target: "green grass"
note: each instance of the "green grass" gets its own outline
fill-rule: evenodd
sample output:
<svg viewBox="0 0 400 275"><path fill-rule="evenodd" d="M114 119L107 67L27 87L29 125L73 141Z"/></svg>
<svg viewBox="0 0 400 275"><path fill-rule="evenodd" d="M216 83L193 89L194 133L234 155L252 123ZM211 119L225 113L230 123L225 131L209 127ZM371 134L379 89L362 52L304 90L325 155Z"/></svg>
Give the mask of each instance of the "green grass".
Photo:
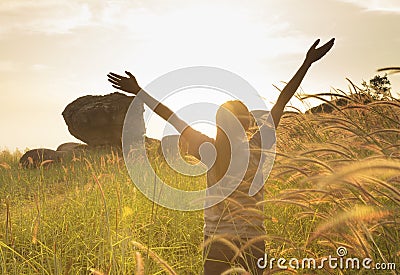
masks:
<svg viewBox="0 0 400 275"><path fill-rule="evenodd" d="M18 160L22 153L1 152L0 158L0 274L137 274L142 267L144 274L202 274L202 211L190 212L174 211L155 205L139 192L129 178L120 153L115 151L86 153L59 164L32 170L19 168ZM376 262L395 262L400 269L400 141L400 102L394 100L386 102L375 102L355 108L343 108L331 114L307 115L293 113L284 117L278 133L278 154L273 171L265 186L265 215L267 251L270 257L296 258L335 256L337 247L344 246L352 257L370 257ZM183 189L191 190L204 186L205 178L175 177L158 158L155 164L163 178L172 182ZM311 272L323 274L392 274L388 271L357 271L325 269ZM310 270L297 270L297 272L309 274Z"/></svg>
<svg viewBox="0 0 400 275"><path fill-rule="evenodd" d="M201 256L199 248L202 236L202 213L173 211L154 205L135 188L127 174L121 157L116 154L83 156L70 162L48 168L25 170L19 168L17 162L18 156L3 152L0 158L2 163L7 163L11 167L2 169L0 176L1 212L0 238L1 246L1 274L88 274L90 268L111 274L133 274L135 269L135 251L139 251L131 241L137 242L149 248L167 261L178 273L183 270L192 270L196 275L201 268ZM146 274L162 273L162 269L156 262L146 260L147 251L141 251L145 262Z"/></svg>

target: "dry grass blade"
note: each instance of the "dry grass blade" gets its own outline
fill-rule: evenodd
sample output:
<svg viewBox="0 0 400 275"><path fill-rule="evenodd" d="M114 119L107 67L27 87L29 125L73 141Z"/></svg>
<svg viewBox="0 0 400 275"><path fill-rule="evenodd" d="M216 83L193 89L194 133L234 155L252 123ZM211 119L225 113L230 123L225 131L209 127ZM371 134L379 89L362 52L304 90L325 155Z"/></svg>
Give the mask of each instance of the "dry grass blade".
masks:
<svg viewBox="0 0 400 275"><path fill-rule="evenodd" d="M276 157L283 157L288 159L292 159L293 157L287 154L285 154L281 152L276 152L275 155L276 153Z"/></svg>
<svg viewBox="0 0 400 275"><path fill-rule="evenodd" d="M5 200L6 208L6 223L5 221L6 234L5 238L7 243L12 240L12 224L11 220L10 203L10 199L8 195Z"/></svg>
<svg viewBox="0 0 400 275"><path fill-rule="evenodd" d="M353 121L352 120L345 117L327 116L326 117L320 118L317 122L326 124L330 125L331 124L338 124L347 127L350 125L356 127L354 128L359 128L359 126Z"/></svg>
<svg viewBox="0 0 400 275"><path fill-rule="evenodd" d="M239 250L237 251L232 259L232 261L234 261L238 258L236 257L242 257L244 251L249 248L252 244L262 241L264 241L269 237L265 235L257 237L251 239L245 243L245 244L241 246ZM255 247L254 247L255 249L260 250L259 248ZM258 252L265 253L265 251L264 251L260 251Z"/></svg>
<svg viewBox="0 0 400 275"><path fill-rule="evenodd" d="M347 144L340 144L336 142L327 142L327 145L332 145L340 148L345 151L349 154L352 154L353 153L351 149L350 150L348 146L345 145Z"/></svg>
<svg viewBox="0 0 400 275"><path fill-rule="evenodd" d="M283 171L276 175L276 177L278 177L284 174L289 173L295 171L296 171L306 176L308 175L306 171L304 171L304 169L298 167L293 165L294 166L288 165L279 165L275 166L275 169L287 169Z"/></svg>
<svg viewBox="0 0 400 275"><path fill-rule="evenodd" d="M335 149L327 148L321 148L319 149L315 149L307 151L301 154L303 156L309 154L318 153L322 152L335 153L343 156L349 159L352 159L352 157L348 155L347 154Z"/></svg>
<svg viewBox="0 0 400 275"><path fill-rule="evenodd" d="M106 274L102 272L93 268L90 268L89 270L91 273L91 275L104 275Z"/></svg>
<svg viewBox="0 0 400 275"><path fill-rule="evenodd" d="M323 101L327 100L321 97L323 96L327 96L332 97L342 98L346 99L350 101L353 101L353 99L347 95L345 94L331 93L332 92L328 93L324 93L312 94L308 94L303 96L302 99L312 98L316 98L321 100Z"/></svg>
<svg viewBox="0 0 400 275"><path fill-rule="evenodd" d="M310 158L297 158L293 160L296 162L305 162L316 164L320 166L325 168L326 169L331 172L333 172L333 169L330 167L325 163L316 159Z"/></svg>
<svg viewBox="0 0 400 275"><path fill-rule="evenodd" d="M35 195L34 198L36 206L37 214L34 220L34 222L32 230L32 243L35 244L38 242L37 236L38 236L39 229L40 223L41 213L40 208L39 199L37 195Z"/></svg>
<svg viewBox="0 0 400 275"><path fill-rule="evenodd" d="M233 211L226 215L226 219L227 218L231 220L240 219L250 219L249 221L251 224L251 220L255 219L264 220L265 216L264 212L258 209L251 207L246 207L248 208L238 209L234 211Z"/></svg>
<svg viewBox="0 0 400 275"><path fill-rule="evenodd" d="M139 275L145 275L145 271L143 258L142 257L140 253L138 252L135 253L136 259L136 273L134 274Z"/></svg>
<svg viewBox="0 0 400 275"><path fill-rule="evenodd" d="M201 248L199 249L203 249L211 243L214 242L215 239L222 239L236 240L240 239L240 236L238 236L235 234L230 234L226 233L228 234L221 234L215 235L209 238L207 238L207 240L201 243L199 247Z"/></svg>
<svg viewBox="0 0 400 275"><path fill-rule="evenodd" d="M400 73L400 67L384 67L386 68L381 68L376 71L381 72L388 72L388 75L398 73Z"/></svg>
<svg viewBox="0 0 400 275"><path fill-rule="evenodd" d="M345 79L350 83L351 87L352 85L353 91L357 94L358 94L362 93L363 90L356 85L348 78ZM352 91L351 94L354 94Z"/></svg>
<svg viewBox="0 0 400 275"><path fill-rule="evenodd" d="M282 194L282 198L286 198L285 199L292 196L293 195L302 194L309 195L312 193L320 193L324 195L330 195L332 191L329 191L321 189L286 189Z"/></svg>
<svg viewBox="0 0 400 275"><path fill-rule="evenodd" d="M349 128L345 126L335 125L331 125L333 126L326 127L322 130L325 132L331 131L333 130L334 132L341 131L341 130L347 132L351 133L352 134L356 137L358 136L362 136L364 134L356 131L356 130Z"/></svg>
<svg viewBox="0 0 400 275"><path fill-rule="evenodd" d="M339 171L332 175L324 178L320 183L326 185L339 182L351 176L363 175L363 176L372 174L381 173L384 171L386 175L390 172L397 173L397 175L400 171L400 162L396 161L391 161L379 159L375 159L373 160L361 161L348 166Z"/></svg>
<svg viewBox="0 0 400 275"><path fill-rule="evenodd" d="M177 275L177 272L163 259L159 256L153 251L142 244L135 241L131 241L132 244L138 248L144 251L144 252L148 252L149 256L161 267L162 267L167 274L173 275Z"/></svg>
<svg viewBox="0 0 400 275"><path fill-rule="evenodd" d="M400 108L400 103L396 103L398 102L383 100L385 101L375 101L368 104L368 106L383 105L391 106L395 107Z"/></svg>
<svg viewBox="0 0 400 275"><path fill-rule="evenodd" d="M285 269L284 272L286 273L281 273L283 272L281 268L275 267L271 269L268 269L270 270L264 272L263 274L265 275L276 274L286 274L290 273L293 274L297 274L299 273L295 270L290 268Z"/></svg>
<svg viewBox="0 0 400 275"><path fill-rule="evenodd" d="M11 167L8 163L2 162L4 163L0 163L0 167L5 168L3 169L10 170L11 168Z"/></svg>
<svg viewBox="0 0 400 275"><path fill-rule="evenodd" d="M260 236L252 238L242 245L238 251L236 251L235 255L232 259L232 261L235 261L237 257L241 257L243 253L242 252L246 250L251 246L256 243L258 243L262 241L271 240L278 241L282 243L289 244L293 246L295 246L292 241L283 237L279 236L267 235L265 234ZM266 251L260 251L259 252L263 253ZM254 249L257 249L255 246Z"/></svg>
<svg viewBox="0 0 400 275"><path fill-rule="evenodd" d="M35 244L37 243L37 239L39 228L39 220L40 219L36 218L35 219L32 232L32 243Z"/></svg>
<svg viewBox="0 0 400 275"><path fill-rule="evenodd" d="M40 167L43 167L50 164L54 162L54 160L44 160L46 161L42 161L40 164Z"/></svg>
<svg viewBox="0 0 400 275"><path fill-rule="evenodd" d="M23 260L23 262L28 264L33 271L37 274L40 272L38 270L35 266L41 267L39 263L34 259L28 259L24 257L25 256L21 254L0 240L0 247L3 248L4 248L10 251L16 256L17 256Z"/></svg>
<svg viewBox="0 0 400 275"><path fill-rule="evenodd" d="M210 195L208 196L202 197L198 199L192 201L193 203L197 203L203 201L209 202L216 201L221 201L223 197L220 195L218 196ZM224 201L226 204L230 203L236 207L239 208L243 208L242 204L236 200L230 197L228 197L224 199Z"/></svg>
<svg viewBox="0 0 400 275"><path fill-rule="evenodd" d="M294 205L299 206L306 209L310 211L312 211L314 210L307 205L303 204L302 203L290 200L274 199L270 199L268 200L264 200L257 203L257 205L262 205L272 203L277 203L290 204Z"/></svg>
<svg viewBox="0 0 400 275"><path fill-rule="evenodd" d="M378 130L368 134L367 136L371 136L376 134L387 133L395 133L399 134L400 132L400 130L398 129L382 129Z"/></svg>
<svg viewBox="0 0 400 275"><path fill-rule="evenodd" d="M232 242L227 238L231 239L233 238L229 238L229 235L217 235L207 239L202 245L202 249L206 249L206 247L212 243L219 242L224 245L230 249L234 252L235 252L235 255L242 257L241 251L240 250L237 245Z"/></svg>
<svg viewBox="0 0 400 275"><path fill-rule="evenodd" d="M222 273L221 274L221 275L236 274L251 275L249 272L244 269L240 267L233 267L227 270Z"/></svg>
<svg viewBox="0 0 400 275"><path fill-rule="evenodd" d="M251 239L244 244L240 249L241 251L245 250L250 246L253 244L265 240L263 241L269 240L278 241L282 243L289 244L294 247L294 243L290 240L284 237L280 236L270 235L265 234L260 236L251 238Z"/></svg>
<svg viewBox="0 0 400 275"><path fill-rule="evenodd" d="M295 214L295 217L299 219L305 218L308 217L316 217L322 220L326 220L329 218L325 215L320 213L317 213L315 210L314 212L308 211L309 212L305 211L304 212L300 212Z"/></svg>
<svg viewBox="0 0 400 275"><path fill-rule="evenodd" d="M380 219L389 215L389 211L378 210L372 207L368 206L356 206L349 210L350 211L345 211L337 215L334 215L334 218L332 218L318 227L312 235L309 240L309 242L313 240L322 234L328 231L331 231L340 227L341 227L348 222L352 223L359 222L375 220Z"/></svg>
<svg viewBox="0 0 400 275"><path fill-rule="evenodd" d="M400 190L399 190L393 186L386 182L376 178L370 177L365 177L366 179L383 187L393 193L396 197L396 199L400 201Z"/></svg>

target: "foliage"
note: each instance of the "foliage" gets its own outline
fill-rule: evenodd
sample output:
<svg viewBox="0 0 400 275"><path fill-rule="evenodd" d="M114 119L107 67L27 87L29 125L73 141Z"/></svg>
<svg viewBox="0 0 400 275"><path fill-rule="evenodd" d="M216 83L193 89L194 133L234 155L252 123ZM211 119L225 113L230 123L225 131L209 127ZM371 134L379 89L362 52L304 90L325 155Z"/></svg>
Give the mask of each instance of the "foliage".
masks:
<svg viewBox="0 0 400 275"><path fill-rule="evenodd" d="M91 152L74 156L68 161L45 168L30 170L21 169L18 165L19 152L14 153L0 152L0 274L202 274L202 211L192 212L172 211L153 204L138 191L130 181L120 152L114 149L103 153ZM372 258L374 262L400 263L400 149L400 103L393 99L366 102L360 98L346 95L340 92L330 95L345 98L351 103L344 106L334 106L334 112L327 114L286 114L282 120L277 136L278 141L276 163L265 188L265 200L259 203L265 206L266 243L268 255L275 258L312 257L319 259L331 255L335 257L338 246L346 247L351 257ZM174 176L162 160L157 158L157 147L149 147L160 174L180 188L204 187L206 178L188 178ZM358 274L369 274L370 270L311 270L317 274L335 273ZM311 96L325 101L325 94ZM375 274L391 274L388 270L380 272L374 269ZM296 272L309 274L308 270L292 270ZM378 81L374 86L386 83Z"/></svg>
<svg viewBox="0 0 400 275"><path fill-rule="evenodd" d="M368 84L364 81L363 80L362 85L364 88L363 92L370 96L375 100L387 100L392 97L391 96L390 90L391 92L391 84L388 78L386 73L383 77L379 75L377 75L370 79Z"/></svg>

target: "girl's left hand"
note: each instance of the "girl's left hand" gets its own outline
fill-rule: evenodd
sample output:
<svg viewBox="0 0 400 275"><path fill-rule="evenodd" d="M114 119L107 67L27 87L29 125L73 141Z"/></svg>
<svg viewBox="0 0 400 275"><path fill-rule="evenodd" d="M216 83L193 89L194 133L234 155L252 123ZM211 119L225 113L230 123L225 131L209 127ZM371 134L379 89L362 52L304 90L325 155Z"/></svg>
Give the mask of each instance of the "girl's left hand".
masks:
<svg viewBox="0 0 400 275"><path fill-rule="evenodd" d="M135 77L130 73L130 72L126 71L124 72L129 76L127 77L123 76L113 73L110 72L107 76L108 76L108 81L111 82L113 87L123 91L137 95L141 89L137 82Z"/></svg>

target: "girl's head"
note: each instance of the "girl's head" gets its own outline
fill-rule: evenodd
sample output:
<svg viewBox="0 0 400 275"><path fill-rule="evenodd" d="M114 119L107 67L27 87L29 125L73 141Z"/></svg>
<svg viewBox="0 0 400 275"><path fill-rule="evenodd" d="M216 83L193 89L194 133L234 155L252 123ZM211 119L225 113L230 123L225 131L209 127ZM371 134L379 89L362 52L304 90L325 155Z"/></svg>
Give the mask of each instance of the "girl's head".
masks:
<svg viewBox="0 0 400 275"><path fill-rule="evenodd" d="M227 129L231 126L235 125L238 119L245 133L248 131L250 124L250 114L248 109L242 102L238 100L233 101L228 101L221 105L217 112L216 117L216 123L218 128Z"/></svg>
<svg viewBox="0 0 400 275"><path fill-rule="evenodd" d="M233 101L229 101L221 105L216 114L217 133L215 143L216 152L217 154L214 166L215 171L217 176L216 181L220 180L225 174L229 166L231 159L231 148L235 142L241 142L245 139L251 123L251 116L247 107L240 101L236 100ZM238 121L243 128L238 127Z"/></svg>

